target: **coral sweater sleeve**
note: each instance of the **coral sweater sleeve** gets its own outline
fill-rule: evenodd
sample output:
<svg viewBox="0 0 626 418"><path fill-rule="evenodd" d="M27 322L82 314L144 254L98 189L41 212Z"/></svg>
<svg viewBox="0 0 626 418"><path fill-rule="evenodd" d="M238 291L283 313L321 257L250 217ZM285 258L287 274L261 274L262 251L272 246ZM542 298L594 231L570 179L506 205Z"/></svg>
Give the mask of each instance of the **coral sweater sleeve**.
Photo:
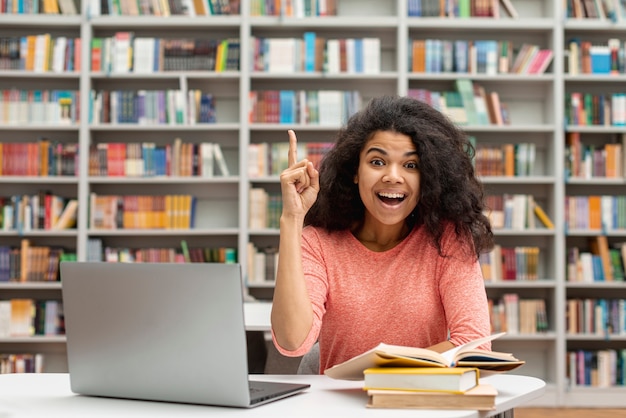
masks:
<svg viewBox="0 0 626 418"><path fill-rule="evenodd" d="M485 288L479 263L471 253L471 245L458 239L451 228L447 228L441 242L446 257L440 256L421 227L417 228L399 245L385 252L373 252L362 245L349 231L327 232L318 228L306 227L303 232L303 267L314 314L313 326L303 344L296 350L285 350L274 341L279 352L288 356L303 356L319 338L320 345L320 372L372 348L381 342L398 345L427 347L449 339L456 346L490 334L490 322ZM490 342L480 347L490 349Z"/></svg>

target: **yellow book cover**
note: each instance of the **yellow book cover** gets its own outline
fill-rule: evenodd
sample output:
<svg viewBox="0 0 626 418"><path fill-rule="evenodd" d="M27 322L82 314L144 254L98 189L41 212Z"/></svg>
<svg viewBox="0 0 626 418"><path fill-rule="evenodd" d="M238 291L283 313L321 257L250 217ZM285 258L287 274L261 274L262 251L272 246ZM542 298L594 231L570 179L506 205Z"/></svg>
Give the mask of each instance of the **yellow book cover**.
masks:
<svg viewBox="0 0 626 418"><path fill-rule="evenodd" d="M30 270L30 266L28 262L28 258L29 250L31 245L30 240L26 239L22 239L20 242L20 281L23 282L27 281L27 278Z"/></svg>
<svg viewBox="0 0 626 418"><path fill-rule="evenodd" d="M440 391L454 393L463 393L479 384L479 370L475 368L456 367L452 368L426 367L375 367L364 370L364 389L403 390L428 391Z"/></svg>
<svg viewBox="0 0 626 418"><path fill-rule="evenodd" d="M50 144L50 140L47 138L43 138L39 140L39 175L44 177L48 176L49 170L49 157L48 159Z"/></svg>
<svg viewBox="0 0 626 418"><path fill-rule="evenodd" d="M504 150L504 175L510 177L515 176L515 146L512 144L506 144L503 146Z"/></svg>
<svg viewBox="0 0 626 418"><path fill-rule="evenodd" d="M174 222L174 216L173 195L166 195L164 198L164 229L172 229L175 227Z"/></svg>
<svg viewBox="0 0 626 418"><path fill-rule="evenodd" d="M11 307L10 335L15 337L34 336L34 325L35 307L33 299L22 298L24 299L10 299Z"/></svg>
<svg viewBox="0 0 626 418"><path fill-rule="evenodd" d="M544 210L538 204L534 203L534 212L535 214L546 228L550 229L554 229L554 225L553 223Z"/></svg>
<svg viewBox="0 0 626 418"><path fill-rule="evenodd" d="M597 195L592 195L588 197L589 214L588 223L589 229L602 230L602 213L601 196Z"/></svg>
<svg viewBox="0 0 626 418"><path fill-rule="evenodd" d="M181 228L186 229L191 229L191 222L192 200L192 195L184 195L181 197L182 201L181 222Z"/></svg>

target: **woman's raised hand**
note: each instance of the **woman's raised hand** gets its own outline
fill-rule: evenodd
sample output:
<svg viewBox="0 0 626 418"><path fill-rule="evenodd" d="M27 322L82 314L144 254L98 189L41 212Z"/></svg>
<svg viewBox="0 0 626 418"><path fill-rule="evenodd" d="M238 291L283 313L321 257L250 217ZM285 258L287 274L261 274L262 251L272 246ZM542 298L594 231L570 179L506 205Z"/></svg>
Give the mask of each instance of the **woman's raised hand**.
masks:
<svg viewBox="0 0 626 418"><path fill-rule="evenodd" d="M303 218L316 200L319 189L319 173L314 167L313 163L305 159L297 161L297 139L294 130L288 130L289 140L288 168L283 171L280 176L283 205L283 216L298 216Z"/></svg>

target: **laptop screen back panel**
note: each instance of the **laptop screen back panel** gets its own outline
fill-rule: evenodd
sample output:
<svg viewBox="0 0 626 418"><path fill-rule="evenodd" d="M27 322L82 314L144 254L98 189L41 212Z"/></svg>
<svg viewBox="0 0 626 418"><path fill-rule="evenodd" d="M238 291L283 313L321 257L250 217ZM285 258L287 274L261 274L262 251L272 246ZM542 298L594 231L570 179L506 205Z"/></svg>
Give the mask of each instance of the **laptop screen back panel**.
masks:
<svg viewBox="0 0 626 418"><path fill-rule="evenodd" d="M102 396L235 406L249 406L246 344L242 303L232 303L242 298L242 288L239 265L211 264L209 277L206 264L162 264L62 263L61 270L68 350L68 359L72 390L77 393Z"/></svg>

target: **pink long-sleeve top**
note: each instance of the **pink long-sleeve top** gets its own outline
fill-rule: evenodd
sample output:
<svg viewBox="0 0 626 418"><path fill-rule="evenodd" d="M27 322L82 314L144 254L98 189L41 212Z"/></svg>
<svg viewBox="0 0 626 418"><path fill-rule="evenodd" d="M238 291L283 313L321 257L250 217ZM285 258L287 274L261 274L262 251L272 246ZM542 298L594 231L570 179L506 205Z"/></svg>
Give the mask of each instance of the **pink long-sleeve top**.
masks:
<svg viewBox="0 0 626 418"><path fill-rule="evenodd" d="M313 324L307 337L297 350L284 350L274 339L274 343L280 353L289 356L305 355L319 338L320 358L320 372L366 351L381 343L419 347L427 347L449 339L456 346L490 334L490 323L486 294L480 266L469 245L457 239L452 227L447 228L441 243L445 257L440 256L422 228L416 228L397 246L385 252L375 252L368 249L348 231L330 232L310 226L303 229L303 265L305 278L314 314ZM490 342L480 347L490 350Z"/></svg>

